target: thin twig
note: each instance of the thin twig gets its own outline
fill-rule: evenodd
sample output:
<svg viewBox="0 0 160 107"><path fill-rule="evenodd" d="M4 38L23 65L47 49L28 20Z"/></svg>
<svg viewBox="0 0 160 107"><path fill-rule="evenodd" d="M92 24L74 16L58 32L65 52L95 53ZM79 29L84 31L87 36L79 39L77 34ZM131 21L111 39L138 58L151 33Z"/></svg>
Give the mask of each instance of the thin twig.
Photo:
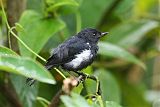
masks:
<svg viewBox="0 0 160 107"><path fill-rule="evenodd" d="M84 76L80 76L77 78L72 78L74 77L68 78L66 78L63 82L62 90L61 88L57 93L52 99L50 105L47 107L58 107L60 102L60 96L62 95L66 95L64 94L70 95L70 94L74 87L76 87L79 83L79 81L81 81L83 77Z"/></svg>
<svg viewBox="0 0 160 107"><path fill-rule="evenodd" d="M48 107L58 107L60 102L60 96L64 94L64 93L61 88L54 97L53 97L51 102Z"/></svg>

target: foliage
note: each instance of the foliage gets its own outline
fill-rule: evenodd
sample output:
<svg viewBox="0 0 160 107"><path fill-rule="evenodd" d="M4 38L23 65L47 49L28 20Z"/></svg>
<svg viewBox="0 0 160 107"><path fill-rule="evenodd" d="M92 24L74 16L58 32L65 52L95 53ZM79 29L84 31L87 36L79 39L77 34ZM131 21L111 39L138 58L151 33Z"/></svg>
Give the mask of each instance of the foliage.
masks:
<svg viewBox="0 0 160 107"><path fill-rule="evenodd" d="M46 19L42 16L36 12L29 10L31 11L26 11L23 13L19 22L20 25L22 25L24 30L19 32L19 35L20 39L26 43L27 43L28 46L37 53L41 50L44 45L52 35L58 31L59 31L64 28L65 24L59 19ZM25 56L35 58L36 56L34 55L29 51L22 45L19 43L20 48L20 52L22 56ZM35 29L33 30L29 29L32 28L31 27ZM38 43L37 44L37 39L40 42Z"/></svg>
<svg viewBox="0 0 160 107"><path fill-rule="evenodd" d="M17 74L22 75L28 77L34 78L42 82L48 83L51 84L55 84L55 82L50 73L45 70L39 63L33 61L33 60L21 57L20 57L17 55L12 51L6 48L2 47L0 47L0 69L6 71Z"/></svg>
<svg viewBox="0 0 160 107"><path fill-rule="evenodd" d="M124 106L131 107L142 107L140 106L150 107L151 103L150 101L146 100L146 92L152 89L158 89L153 86L154 82L154 72L158 72L157 68L160 63L156 64L156 59L159 55L158 44L160 46L158 32L160 19L158 15L158 4L156 0L99 0L101 1L93 0L26 0L26 10L21 14L19 19L13 27L9 26L11 22L10 18L7 19L5 15L3 5L1 4L2 11L0 11L0 16L2 20L0 23L1 32L0 37L0 92L2 87L9 84L9 89L14 90L19 102L25 107L46 107L49 105L52 98L61 87L63 80L60 75L69 76L64 72L62 72L55 68L52 73L46 71L42 64L46 61L44 58L48 58L51 50L72 35L84 28L89 27L97 28L101 31L109 31L109 36L104 37L99 43L99 50L98 55L93 64L84 70L86 73L97 76L100 80L102 91L102 96L96 96L96 99L86 99L86 96L92 95L95 93L96 83L91 80L86 80L83 86L81 83L79 86L74 88L70 96L66 95L60 96L61 101L60 106L64 107L81 107L82 105L85 107L120 107ZM7 99L9 95L10 94L0 93L0 106L3 107L13 107L12 106ZM32 88L25 84L26 77L34 78L41 83L36 83ZM12 36L14 36L18 41L18 45L19 53L14 52L11 47L16 47L11 45L10 42L14 42ZM4 5L12 1L3 1ZM7 32L5 24L7 24L8 31ZM57 74L57 70L62 74ZM5 41L10 44L8 46ZM153 79L151 76L153 73ZM9 74L9 76L5 76Z"/></svg>

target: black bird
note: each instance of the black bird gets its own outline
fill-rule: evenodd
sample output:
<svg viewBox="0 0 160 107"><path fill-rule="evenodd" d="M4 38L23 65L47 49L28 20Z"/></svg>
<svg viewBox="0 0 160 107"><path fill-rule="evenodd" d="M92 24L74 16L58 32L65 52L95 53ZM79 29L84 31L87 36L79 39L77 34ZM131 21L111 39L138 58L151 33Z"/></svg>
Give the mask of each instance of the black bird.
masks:
<svg viewBox="0 0 160 107"><path fill-rule="evenodd" d="M105 35L109 33L107 32L101 32L95 29L91 28L86 28L74 36L67 40L63 43L58 46L58 47L54 49L53 53L47 61L46 66L45 64L46 69L50 70L54 67L60 67L65 70L70 71L71 71L75 72L80 71L84 68L91 64L96 56L98 50L98 46L97 44L99 39ZM31 86L34 82L34 80L30 78L27 79L28 83L30 80L30 84Z"/></svg>

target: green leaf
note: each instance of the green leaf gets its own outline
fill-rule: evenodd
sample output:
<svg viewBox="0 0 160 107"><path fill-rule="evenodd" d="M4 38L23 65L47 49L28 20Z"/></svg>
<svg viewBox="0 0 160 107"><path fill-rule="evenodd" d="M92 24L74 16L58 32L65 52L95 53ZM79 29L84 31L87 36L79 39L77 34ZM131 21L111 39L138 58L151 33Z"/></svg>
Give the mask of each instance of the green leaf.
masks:
<svg viewBox="0 0 160 107"><path fill-rule="evenodd" d="M76 105L74 105L74 103L70 97L68 96L62 96L60 97L62 101L65 105L65 107L76 107Z"/></svg>
<svg viewBox="0 0 160 107"><path fill-rule="evenodd" d="M64 95L60 97L62 101L65 105L67 107L83 107L81 106L86 107L90 107L87 102L83 97L78 94L72 93L71 96L72 97L70 97L66 95Z"/></svg>
<svg viewBox="0 0 160 107"><path fill-rule="evenodd" d="M19 23L15 23L16 30L22 32L20 31L24 31L24 29Z"/></svg>
<svg viewBox="0 0 160 107"><path fill-rule="evenodd" d="M145 96L146 96L147 89L144 83L145 82L142 82L135 84L128 82L129 81L125 78L123 78L125 77L120 75L122 74L116 76L118 76L117 80L118 79L119 84L121 88L123 101L125 101L125 106L128 107L133 107L131 106L138 107L151 107L151 103L147 101Z"/></svg>
<svg viewBox="0 0 160 107"><path fill-rule="evenodd" d="M155 15L155 17L158 13L158 11L153 12L153 11L150 10L154 9L158 9L158 4L157 6L158 1L156 0L135 0L135 4L136 4L133 9L134 14L133 12L134 17L142 17L146 15L147 14L151 15Z"/></svg>
<svg viewBox="0 0 160 107"><path fill-rule="evenodd" d="M122 21L126 21L127 20L133 16L133 11L131 11L131 10L135 4L135 1L133 0L122 0L118 6L117 5L114 11L113 10L113 14L114 14L119 17L120 17Z"/></svg>
<svg viewBox="0 0 160 107"><path fill-rule="evenodd" d="M35 86L29 87L25 84L26 82L26 78L23 77L18 75L11 74L10 77L12 83L20 99L23 103L23 106L26 107L32 107L33 105L33 101L37 100L36 99L37 93L38 93L38 89L37 84L33 85ZM13 51L5 47L0 46L0 56L9 56L13 55L17 57L18 55ZM1 64L1 60L0 58L0 62ZM2 69L1 66L0 69ZM13 72L15 71L10 71ZM7 69L9 69L8 67Z"/></svg>
<svg viewBox="0 0 160 107"><path fill-rule="evenodd" d="M21 75L28 77L33 78L42 82L51 84L55 84L55 81L49 72L41 65L30 59L19 57L2 55L1 57L0 55L0 70L5 70L5 71Z"/></svg>
<svg viewBox="0 0 160 107"><path fill-rule="evenodd" d="M46 10L49 11L53 11L58 8L66 6L74 6L78 7L79 6L78 2L77 2L74 0L56 0L53 2L52 0L51 3L50 0L48 0L50 3L51 4L53 4Z"/></svg>
<svg viewBox="0 0 160 107"><path fill-rule="evenodd" d="M47 106L51 103L49 101L42 97L37 97L37 99L43 106L44 107L49 107Z"/></svg>
<svg viewBox="0 0 160 107"><path fill-rule="evenodd" d="M22 76L13 74L11 74L10 77L12 83L14 87L19 98L23 105L23 107L33 107L34 103L36 100L36 99L38 92L38 88L39 90L38 84L34 84L34 85L30 87L27 85L26 84L26 78Z"/></svg>
<svg viewBox="0 0 160 107"><path fill-rule="evenodd" d="M98 77L100 81L101 84L102 94L103 101L107 101L106 100L110 101L114 101L118 103L120 103L121 99L121 93L120 88L117 81L114 76L110 73L108 73L110 72L102 69L98 69L100 70L95 71L99 73Z"/></svg>
<svg viewBox="0 0 160 107"><path fill-rule="evenodd" d="M105 0L97 1L99 0L94 0L94 3L93 0L83 0L83 1L80 7L80 12L82 20L82 28L91 27L96 27L96 25L98 25L100 21L103 16L103 13L108 10L113 1L114 0Z"/></svg>
<svg viewBox="0 0 160 107"><path fill-rule="evenodd" d="M118 58L125 60L129 62L131 62L139 65L145 69L145 65L137 58L133 55L125 50L117 46L110 43L104 42L99 42L98 46L99 44L99 54L105 56L111 57Z"/></svg>
<svg viewBox="0 0 160 107"><path fill-rule="evenodd" d="M121 93L120 88L117 81L116 80L112 74L107 71L103 69L99 69L95 71L95 74L98 78L100 80L102 93L102 97L103 101L109 100L110 101L114 101L119 103L121 100ZM87 80L86 82L85 80L87 92L88 94L92 94L96 92L96 82L89 80Z"/></svg>
<svg viewBox="0 0 160 107"><path fill-rule="evenodd" d="M6 47L0 46L0 55L17 55L15 52L10 49Z"/></svg>
<svg viewBox="0 0 160 107"><path fill-rule="evenodd" d="M34 52L39 53L40 51L51 36L52 36L57 32L64 28L65 26L64 21L63 23L60 19L44 18L39 14L34 11L30 11L25 11L22 15L19 22L23 27L24 29L24 31L20 32L18 32L20 39L30 47ZM36 58L36 56L25 48L20 42L19 44L20 48L20 52L22 56L33 57L31 58Z"/></svg>
<svg viewBox="0 0 160 107"><path fill-rule="evenodd" d="M49 2L47 4L49 5L47 9L47 12L51 12L54 13L55 12L59 14L60 15L65 15L65 17L67 13L68 14L74 13L78 11L78 7L80 6L82 0L56 0L52 1L54 0L49 0ZM73 24L73 19L72 22Z"/></svg>
<svg viewBox="0 0 160 107"><path fill-rule="evenodd" d="M83 84L80 84L76 87L74 87L73 92L79 94L80 94L83 88Z"/></svg>
<svg viewBox="0 0 160 107"><path fill-rule="evenodd" d="M106 101L106 107L123 107L118 104L118 103L111 101Z"/></svg>
<svg viewBox="0 0 160 107"><path fill-rule="evenodd" d="M26 9L29 10L33 10L41 14L44 14L45 12L45 1L47 0L43 1L45 0L27 0L26 3ZM54 0L52 0L52 1L53 1ZM35 7L35 5L36 5L36 6Z"/></svg>
<svg viewBox="0 0 160 107"><path fill-rule="evenodd" d="M139 21L133 21L122 23L117 26L113 28L112 29L110 32L109 38L105 38L107 39L105 40L110 42L126 48L133 46L139 42L147 35L144 34L146 34L150 31L158 27L158 22L154 21L151 21L141 20Z"/></svg>

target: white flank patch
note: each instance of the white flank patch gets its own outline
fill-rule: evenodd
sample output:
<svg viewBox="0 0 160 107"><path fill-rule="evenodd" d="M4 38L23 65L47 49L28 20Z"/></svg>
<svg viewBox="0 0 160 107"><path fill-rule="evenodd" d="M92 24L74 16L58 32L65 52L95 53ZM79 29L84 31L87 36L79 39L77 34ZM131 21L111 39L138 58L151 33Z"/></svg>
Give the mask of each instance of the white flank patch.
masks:
<svg viewBox="0 0 160 107"><path fill-rule="evenodd" d="M79 54L77 54L75 59L74 59L68 63L66 64L72 66L75 68L79 66L83 61L87 61L88 60L92 57L91 52L91 50L85 50L83 51Z"/></svg>

